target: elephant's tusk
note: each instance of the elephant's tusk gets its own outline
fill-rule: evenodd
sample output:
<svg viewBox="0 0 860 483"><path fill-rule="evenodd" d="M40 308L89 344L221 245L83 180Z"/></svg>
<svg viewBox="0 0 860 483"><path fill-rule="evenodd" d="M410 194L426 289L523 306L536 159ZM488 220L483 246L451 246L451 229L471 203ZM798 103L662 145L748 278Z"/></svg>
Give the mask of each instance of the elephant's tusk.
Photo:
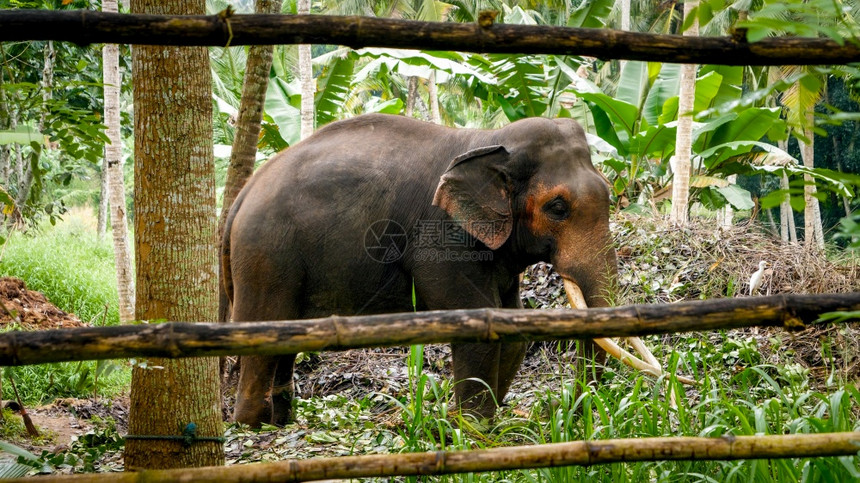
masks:
<svg viewBox="0 0 860 483"><path fill-rule="evenodd" d="M617 358L626 364L634 368L651 374L658 377L662 374L659 364L653 364L643 361L619 346L614 340L607 338L597 338L593 341L609 354ZM567 279L563 278L564 287L570 302L573 307L580 309L587 309L588 307L581 290L577 284ZM631 337L630 340L636 339L643 348L644 346L638 337ZM646 347L645 350L656 363L656 360Z"/></svg>
<svg viewBox="0 0 860 483"><path fill-rule="evenodd" d="M609 338L597 338L593 341L609 354L617 358L626 364L634 368L658 377L662 375L662 370L657 360L639 337L628 337L627 339L631 346L645 358L647 362L640 359L622 348L613 340ZM588 305L581 290L577 284L567 279L563 279L564 287L571 306L580 309L587 309ZM676 379L683 384L692 385L698 385L697 381L677 374Z"/></svg>
<svg viewBox="0 0 860 483"><path fill-rule="evenodd" d="M646 362L654 367L658 370L658 376L662 374L662 370L660 365L656 358L639 337L628 337L627 340L630 345L644 358Z"/></svg>

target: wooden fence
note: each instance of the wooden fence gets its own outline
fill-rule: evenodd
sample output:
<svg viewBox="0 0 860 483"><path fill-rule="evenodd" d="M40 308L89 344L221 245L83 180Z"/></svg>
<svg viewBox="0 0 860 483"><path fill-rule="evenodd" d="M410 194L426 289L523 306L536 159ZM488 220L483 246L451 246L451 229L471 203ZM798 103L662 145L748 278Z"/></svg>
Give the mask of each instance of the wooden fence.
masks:
<svg viewBox="0 0 860 483"><path fill-rule="evenodd" d="M0 367L53 362L138 357L186 357L253 354L270 355L313 351L452 342L500 342L617 337L762 326L780 326L793 330L802 329L827 312L860 310L860 292L845 294L807 295L785 295L693 301L666 305L634 305L610 308L551 310L481 309L391 314L282 321L225 324L211 323L165 323L23 332L0 333Z"/></svg>
<svg viewBox="0 0 860 483"><path fill-rule="evenodd" d="M802 330L828 312L860 312L860 293L817 295L787 295L694 301L668 305L640 305L582 310L532 310L486 309L425 312L285 321L223 324L197 323L167 323L25 332L0 333L0 365L19 365L61 361L131 357L187 357L235 354L282 354L313 350L342 350L354 348L460 341L520 341L643 335L760 326L781 326L789 330ZM860 432L774 436L726 436L719 438L674 437L584 441L469 451L443 451L419 453L306 459L223 467L147 471L117 474L50 476L39 479L46 482L241 481L271 482L304 481L322 479L446 474L639 461L760 459L854 455L860 451ZM851 318L835 319L823 323L848 322Z"/></svg>
<svg viewBox="0 0 860 483"><path fill-rule="evenodd" d="M39 483L91 483L213 482L290 482L352 478L450 474L579 465L584 466L609 463L668 460L728 460L852 455L857 453L860 442L860 432L848 433L802 434L780 436L729 436L717 438L673 437L584 441L466 451L445 451L382 455L352 456L287 460L270 463L257 463L223 467L212 467L166 470L148 470L136 472L39 477ZM32 483L33 479L20 479L20 483Z"/></svg>
<svg viewBox="0 0 860 483"><path fill-rule="evenodd" d="M243 324L155 324L0 334L0 366L62 361L130 357L186 357L233 354L272 354L437 342L537 340L626 336L764 325L801 329L826 312L860 310L860 293L837 295L797 295L704 301L662 306L634 306L606 309L552 311L470 310ZM733 37L687 37L589 29L494 24L494 15L484 12L476 25L351 17L257 15L171 16L114 14L88 11L0 10L0 41L43 40L171 45L237 45L307 43L511 53L550 53L636 60L737 65L840 64L860 61L860 48L848 41L843 46L829 39L773 38L747 44L742 31ZM778 458L810 456L854 455L860 448L860 433L708 438L651 438L577 442L483 450L326 458L226 467L44 477L40 481L303 481L317 479L442 474L631 461Z"/></svg>
<svg viewBox="0 0 860 483"><path fill-rule="evenodd" d="M228 12L207 16L177 16L109 13L81 10L65 11L9 10L0 12L0 41L53 40L81 43L117 43L163 45L204 45L208 46L292 44L309 43L345 45L353 48L375 47L519 54L538 53L666 62L735 65L806 65L843 64L860 61L860 47L851 42L841 44L829 39L790 37L771 37L752 43L746 42L743 30L731 37L697 37L630 32L614 30L545 26L496 24L493 15L484 13L477 24L414 21L380 18L315 15L234 15Z"/></svg>

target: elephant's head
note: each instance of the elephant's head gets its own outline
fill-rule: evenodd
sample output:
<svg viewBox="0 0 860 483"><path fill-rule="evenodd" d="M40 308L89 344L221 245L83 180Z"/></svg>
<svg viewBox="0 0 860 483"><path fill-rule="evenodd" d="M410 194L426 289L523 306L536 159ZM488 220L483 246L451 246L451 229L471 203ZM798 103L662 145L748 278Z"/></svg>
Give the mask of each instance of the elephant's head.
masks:
<svg viewBox="0 0 860 483"><path fill-rule="evenodd" d="M569 119L530 119L518 122L498 131L486 146L471 150L453 160L439 182L433 202L462 224L463 228L492 250L508 250L522 262L550 261L566 282L566 287L579 286L589 306L606 306L608 288L616 273L616 259L609 230L609 191L605 180L592 164L584 131L578 123Z"/></svg>

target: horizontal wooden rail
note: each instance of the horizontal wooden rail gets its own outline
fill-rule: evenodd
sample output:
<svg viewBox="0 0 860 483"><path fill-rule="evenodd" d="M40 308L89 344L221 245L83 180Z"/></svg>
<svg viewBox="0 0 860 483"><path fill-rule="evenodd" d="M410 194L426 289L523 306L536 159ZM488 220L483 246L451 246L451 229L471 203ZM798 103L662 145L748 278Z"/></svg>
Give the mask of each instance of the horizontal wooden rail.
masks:
<svg viewBox="0 0 860 483"><path fill-rule="evenodd" d="M429 475L510 470L578 465L583 466L622 462L676 460L726 460L813 457L855 455L860 449L860 432L809 434L766 436L726 436L718 438L686 437L667 437L586 441L466 451L436 452L299 459L232 466L117 473L56 476L44 476L37 480L43 483L79 482L110 483L177 482L289 482L370 477ZM16 481L26 483L34 480L25 478Z"/></svg>
<svg viewBox="0 0 860 483"><path fill-rule="evenodd" d="M745 42L743 35L732 37L698 37L630 32L607 29L594 29L493 23L491 15L483 15L479 23L426 22L383 18L313 15L277 15L269 14L233 15L225 12L210 16L176 16L108 13L85 10L0 10L0 41L46 40L67 41L80 44L101 43L211 46L297 44L303 43L345 45L353 48L378 47L521 54L538 53L663 62L736 65L804 65L843 64L860 61L860 47L849 41L841 45L829 39L788 37L766 38L754 43Z"/></svg>
<svg viewBox="0 0 860 483"><path fill-rule="evenodd" d="M800 295L717 299L664 305L640 305L582 310L546 310L480 309L390 314L348 317L332 316L327 318L287 321L220 324L214 323L166 323L35 331L11 331L0 334L0 367L65 361L141 357L185 357L254 354L280 354L314 351L450 342L492 342L615 337L760 326L783 326L789 329L801 329L826 312L860 310L860 292L846 294Z"/></svg>

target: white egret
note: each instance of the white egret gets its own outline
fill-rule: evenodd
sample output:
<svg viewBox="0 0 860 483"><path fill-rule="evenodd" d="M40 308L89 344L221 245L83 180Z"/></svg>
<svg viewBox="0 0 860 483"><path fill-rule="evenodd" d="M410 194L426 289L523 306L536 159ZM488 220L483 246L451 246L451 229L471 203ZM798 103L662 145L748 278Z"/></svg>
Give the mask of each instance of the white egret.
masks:
<svg viewBox="0 0 860 483"><path fill-rule="evenodd" d="M768 266L768 262L762 260L759 263L759 269L753 273L749 281L749 295L751 296L760 288L765 271Z"/></svg>

